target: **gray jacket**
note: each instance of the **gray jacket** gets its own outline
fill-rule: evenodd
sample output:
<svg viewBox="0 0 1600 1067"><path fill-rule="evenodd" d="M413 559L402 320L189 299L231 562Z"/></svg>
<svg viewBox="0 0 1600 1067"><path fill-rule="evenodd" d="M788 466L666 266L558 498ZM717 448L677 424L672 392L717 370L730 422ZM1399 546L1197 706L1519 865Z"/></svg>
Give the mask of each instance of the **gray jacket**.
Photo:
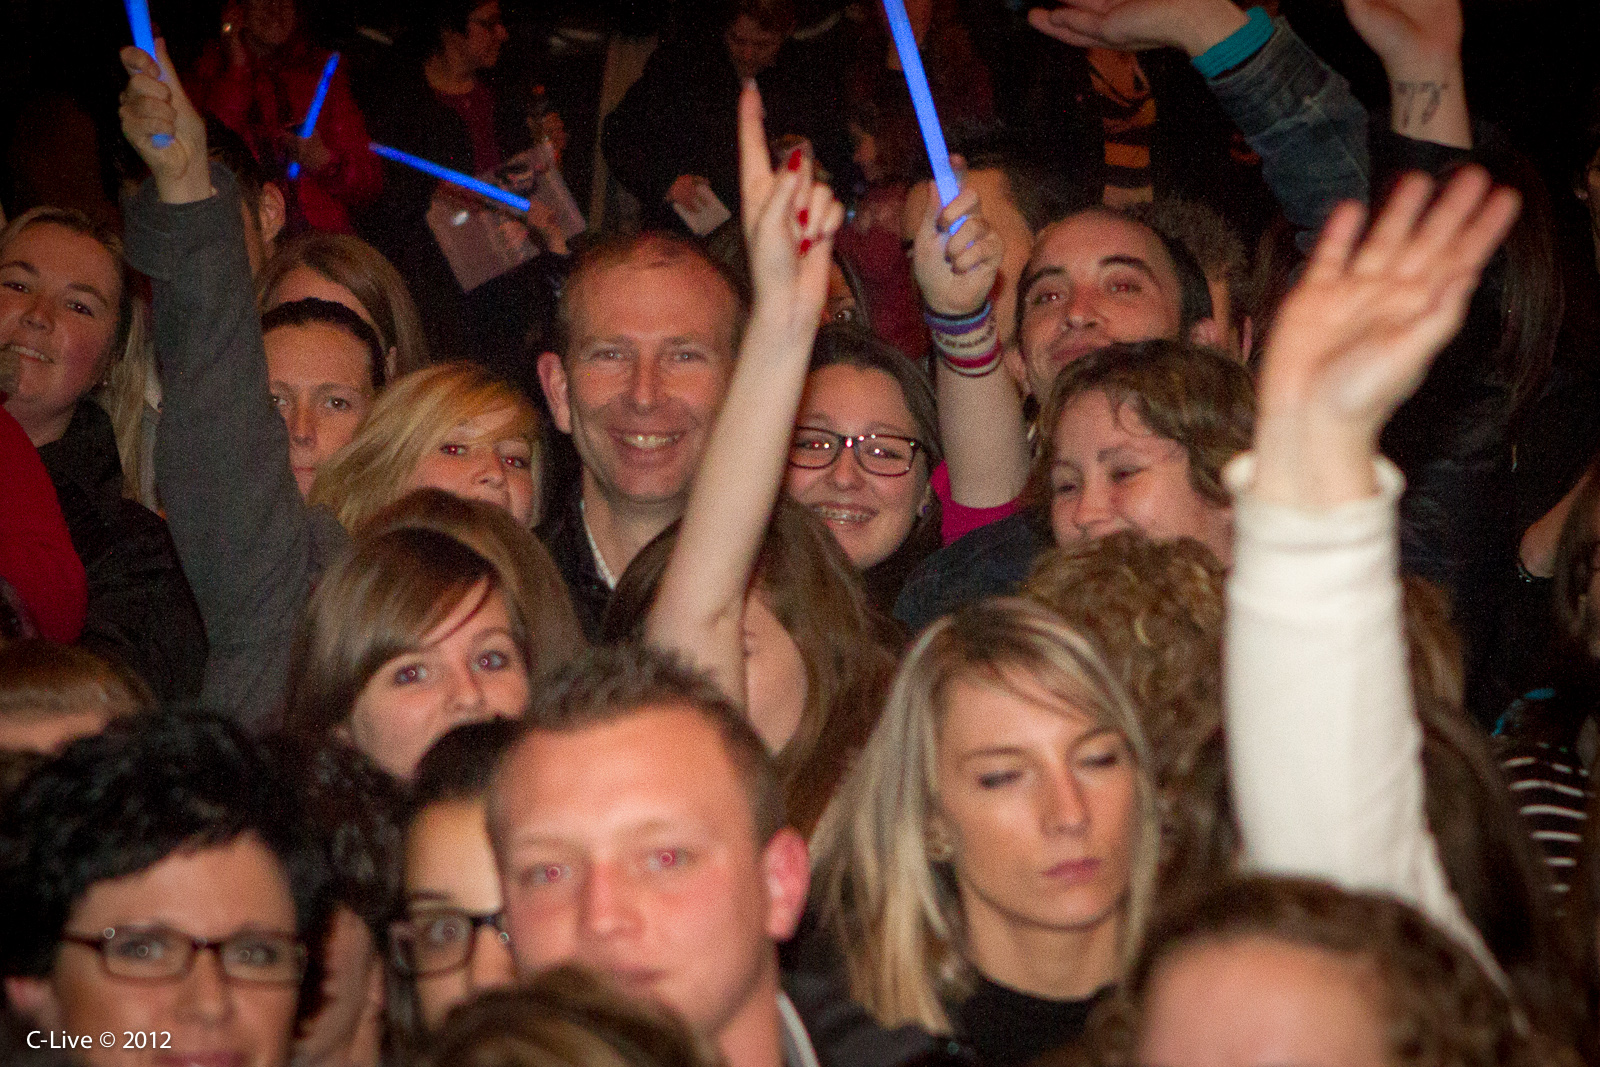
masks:
<svg viewBox="0 0 1600 1067"><path fill-rule="evenodd" d="M172 537L205 623L210 648L200 700L256 731L281 724L293 635L318 574L348 543L348 536L331 513L305 505L291 473L287 427L271 406L264 349L244 240L239 196L230 172L214 162L211 172L216 195L184 206L163 204L149 180L125 205L127 257L153 281L154 333L164 400L155 456L157 477Z"/></svg>

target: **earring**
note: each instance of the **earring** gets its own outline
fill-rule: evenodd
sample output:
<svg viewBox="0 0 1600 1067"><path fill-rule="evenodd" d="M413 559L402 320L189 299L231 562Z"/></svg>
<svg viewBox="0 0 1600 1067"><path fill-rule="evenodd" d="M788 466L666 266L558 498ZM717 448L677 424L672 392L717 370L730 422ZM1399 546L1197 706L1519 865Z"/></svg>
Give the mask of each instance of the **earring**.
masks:
<svg viewBox="0 0 1600 1067"><path fill-rule="evenodd" d="M955 849L943 827L938 825L930 825L925 836L925 850L930 860L937 863L943 863L950 862L954 857Z"/></svg>

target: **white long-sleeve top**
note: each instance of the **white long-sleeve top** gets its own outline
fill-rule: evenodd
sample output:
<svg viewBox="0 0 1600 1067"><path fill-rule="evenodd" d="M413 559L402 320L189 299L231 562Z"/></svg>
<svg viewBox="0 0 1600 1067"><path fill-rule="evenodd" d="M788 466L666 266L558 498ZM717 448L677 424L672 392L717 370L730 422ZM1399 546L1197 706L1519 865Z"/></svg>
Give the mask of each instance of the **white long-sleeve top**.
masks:
<svg viewBox="0 0 1600 1067"><path fill-rule="evenodd" d="M1224 476L1234 496L1235 554L1228 586L1225 661L1226 732L1231 786L1250 870L1321 879L1351 890L1386 892L1414 905L1467 946L1503 985L1503 975L1450 887L1425 816L1421 726L1414 711L1398 569L1397 504L1405 481L1389 461L1378 459L1379 495L1323 512L1306 512L1253 497L1254 457L1246 455L1229 464Z"/></svg>

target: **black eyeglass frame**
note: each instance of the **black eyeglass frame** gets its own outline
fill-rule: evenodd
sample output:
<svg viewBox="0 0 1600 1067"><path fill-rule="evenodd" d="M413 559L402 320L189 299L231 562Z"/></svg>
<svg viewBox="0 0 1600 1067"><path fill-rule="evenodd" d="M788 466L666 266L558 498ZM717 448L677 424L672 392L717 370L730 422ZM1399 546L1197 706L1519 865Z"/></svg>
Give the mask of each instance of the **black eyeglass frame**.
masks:
<svg viewBox="0 0 1600 1067"><path fill-rule="evenodd" d="M410 918L394 922L390 927L389 934L391 957L393 964L399 972L413 978L434 976L453 972L469 965L477 948L479 930L486 926L494 928L501 945L509 944L510 936L505 927L503 910L492 912L470 912L465 909L450 907L432 907L425 914L429 917L458 916L469 923L469 932L462 942L465 947L461 959L450 965L423 970L416 965L414 944L418 934L416 921Z"/></svg>
<svg viewBox="0 0 1600 1067"><path fill-rule="evenodd" d="M810 470L824 470L834 465L847 450L851 452L856 463L863 472L882 477L903 477L911 472L915 467L917 455L928 451L927 447L921 440L901 435L880 433L845 435L819 427L797 426L791 439L788 462L790 466ZM904 470L896 472L876 471L869 468L862 457L861 446L867 442L876 440L891 441L909 446L909 453ZM798 463L795 458L797 450L794 438L803 433L820 435L831 440L827 462L819 464Z"/></svg>
<svg viewBox="0 0 1600 1067"><path fill-rule="evenodd" d="M209 950L216 953L222 974L230 981L259 986L290 986L299 984L305 976L309 952L299 937L280 931L245 930L221 939L202 939L163 924L146 927L108 927L97 935L63 932L60 941L93 949L99 958L103 973L108 977L121 981L156 983L182 981L189 975L199 952ZM119 934L128 935L170 935L178 944L189 946L181 965L172 975L136 975L120 973L113 969L109 953ZM291 948L295 959L293 977L267 979L234 974L228 970L226 947L234 941L264 938L281 939Z"/></svg>

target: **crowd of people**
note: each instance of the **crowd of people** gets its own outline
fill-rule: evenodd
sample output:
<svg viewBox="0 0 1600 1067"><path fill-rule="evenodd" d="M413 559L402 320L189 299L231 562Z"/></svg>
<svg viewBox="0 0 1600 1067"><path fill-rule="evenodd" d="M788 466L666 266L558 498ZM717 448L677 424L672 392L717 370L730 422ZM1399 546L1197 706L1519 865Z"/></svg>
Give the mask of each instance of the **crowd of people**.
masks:
<svg viewBox="0 0 1600 1067"><path fill-rule="evenodd" d="M1600 744L1600 329L1600 113L1571 117L1565 186L1545 182L1550 160L1473 111L1462 0L1342 0L1349 27L1384 70L1388 106L1373 106L1281 16L1226 0L1063 0L998 22L948 0L907 3L960 186L947 203L934 185L884 12L871 4L730 0L669 18L649 59L613 47L588 226L559 175L577 148L552 101L573 96L501 68L503 0L437 0L330 41L298 0L231 0L193 62L122 47L120 207L14 201L0 243L0 1062L88 1067L1219 1067L1567 1067L1600 1060L1600 804L1588 778ZM525 212L373 154L370 139L528 194ZM1027 71L997 60L1006 32L1051 63ZM319 125L299 126L328 69Z"/></svg>

